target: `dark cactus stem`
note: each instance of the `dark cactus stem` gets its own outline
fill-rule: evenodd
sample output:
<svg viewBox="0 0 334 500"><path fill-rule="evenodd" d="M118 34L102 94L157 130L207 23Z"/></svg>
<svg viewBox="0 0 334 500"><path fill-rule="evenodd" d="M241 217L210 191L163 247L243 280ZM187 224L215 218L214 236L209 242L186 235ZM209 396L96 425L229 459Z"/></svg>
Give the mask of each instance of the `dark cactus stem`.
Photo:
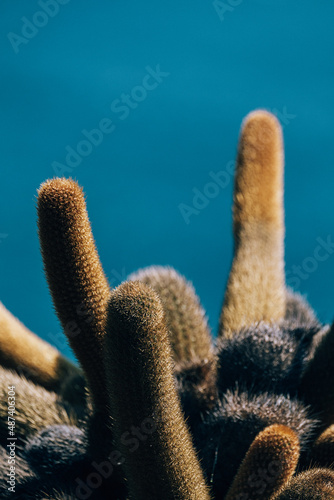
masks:
<svg viewBox="0 0 334 500"><path fill-rule="evenodd" d="M334 472L329 469L321 469L314 468L299 474L293 478L279 495L275 496L272 500L332 500L334 497Z"/></svg>
<svg viewBox="0 0 334 500"><path fill-rule="evenodd" d="M334 343L334 326L333 324L328 333L324 335L316 349L314 356L310 361L301 382L299 392L301 397L317 412L323 424L323 428L332 424L334 420L334 396L333 391L327 389L333 386L334 380L334 367L333 363Z"/></svg>
<svg viewBox="0 0 334 500"><path fill-rule="evenodd" d="M334 423L324 431L318 437L314 443L312 449L312 460L319 465L323 467L333 467L334 449Z"/></svg>

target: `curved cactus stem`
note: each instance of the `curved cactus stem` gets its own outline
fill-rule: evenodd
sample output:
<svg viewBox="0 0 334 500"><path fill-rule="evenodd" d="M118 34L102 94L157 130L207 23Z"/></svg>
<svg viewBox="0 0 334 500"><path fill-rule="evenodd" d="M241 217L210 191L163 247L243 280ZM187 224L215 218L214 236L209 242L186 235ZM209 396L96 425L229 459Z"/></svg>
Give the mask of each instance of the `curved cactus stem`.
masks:
<svg viewBox="0 0 334 500"><path fill-rule="evenodd" d="M271 498L270 500L332 500L334 497L334 471L327 469L315 468L299 474L292 479L280 494Z"/></svg>
<svg viewBox="0 0 334 500"><path fill-rule="evenodd" d="M62 385L66 379L77 376L81 374L81 370L61 355L59 351L33 333L27 328L16 318L0 302L0 365L6 368L12 369L49 390L60 392Z"/></svg>
<svg viewBox="0 0 334 500"><path fill-rule="evenodd" d="M298 437L295 432L285 426L274 424L259 433L253 442L248 451L226 496L225 500L238 500L245 497L249 500L268 500L273 495L280 491L283 486L287 483L294 473L298 462L300 449Z"/></svg>
<svg viewBox="0 0 334 500"><path fill-rule="evenodd" d="M83 192L76 182L70 179L53 179L42 184L38 193L38 223L41 248L47 280L57 314L72 347L85 372L95 408L105 408L106 402L106 383L102 357L103 346L102 342L104 331L107 303L110 293L110 289L102 268L95 245L89 221Z"/></svg>
<svg viewBox="0 0 334 500"><path fill-rule="evenodd" d="M284 318L285 310L284 241L283 176L283 145L280 124L273 115L263 110L257 110L247 116L243 124L239 143L234 194L234 238L235 242L234 257L225 295L220 321L220 335L229 337L241 328L260 321L279 321Z"/></svg>
<svg viewBox="0 0 334 500"><path fill-rule="evenodd" d="M121 454L130 497L139 500L169 500L173 498L188 500L209 500L210 495L183 416L173 377L172 357L164 315L163 307L157 295L152 289L137 281L125 283L112 292L108 310L105 365L109 381L110 408L113 418L112 422L116 448Z"/></svg>

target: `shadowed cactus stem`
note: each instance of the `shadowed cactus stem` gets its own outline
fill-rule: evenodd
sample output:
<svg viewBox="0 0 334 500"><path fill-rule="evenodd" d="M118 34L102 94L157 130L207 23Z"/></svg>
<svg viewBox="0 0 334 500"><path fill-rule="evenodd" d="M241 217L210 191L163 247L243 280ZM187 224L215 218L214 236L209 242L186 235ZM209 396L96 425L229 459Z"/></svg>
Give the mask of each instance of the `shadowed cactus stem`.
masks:
<svg viewBox="0 0 334 500"><path fill-rule="evenodd" d="M234 194L234 236L235 242L234 257L225 295L220 321L220 335L228 337L241 328L263 320L271 322L279 321L284 317L285 311L284 244L283 183L283 145L280 125L273 115L265 111L260 110L249 114L244 122L239 143Z"/></svg>
<svg viewBox="0 0 334 500"><path fill-rule="evenodd" d="M319 417L323 423L324 427L331 425L334 421L334 392L327 389L334 386L334 366L333 362L334 344L334 323L328 332L324 335L320 341L313 358L310 361L301 382L300 393L305 400L307 404L311 404L314 409L319 413Z"/></svg>
<svg viewBox="0 0 334 500"><path fill-rule="evenodd" d="M180 500L208 500L210 495L183 416L173 377L172 357L162 304L154 291L142 283L131 281L120 286L112 293L108 309L105 364L108 376L111 412L113 416L112 422L116 447L122 453L130 498L138 500L170 500L176 498Z"/></svg>
<svg viewBox="0 0 334 500"><path fill-rule="evenodd" d="M334 463L334 424L333 424L325 430L316 440L313 445L312 450L312 460L317 464L324 467L333 467Z"/></svg>
<svg viewBox="0 0 334 500"><path fill-rule="evenodd" d="M30 435L38 431L48 425L61 425L59 424L72 425L78 423L69 405L69 412L66 410L62 400L56 394L45 389L44 388L29 381L15 373L0 366L0 444L6 446L8 443L8 387L14 386L15 400L15 436L18 440L18 444L24 443Z"/></svg>
<svg viewBox="0 0 334 500"><path fill-rule="evenodd" d="M329 469L312 469L299 474L291 480L282 493L276 496L269 500L333 500L334 496L334 472Z"/></svg>
<svg viewBox="0 0 334 500"><path fill-rule="evenodd" d="M294 473L298 462L300 449L297 435L289 428L285 426L275 424L268 427L257 436L250 447L237 473L225 500L238 500L245 497L249 500L268 500L273 495L280 491Z"/></svg>

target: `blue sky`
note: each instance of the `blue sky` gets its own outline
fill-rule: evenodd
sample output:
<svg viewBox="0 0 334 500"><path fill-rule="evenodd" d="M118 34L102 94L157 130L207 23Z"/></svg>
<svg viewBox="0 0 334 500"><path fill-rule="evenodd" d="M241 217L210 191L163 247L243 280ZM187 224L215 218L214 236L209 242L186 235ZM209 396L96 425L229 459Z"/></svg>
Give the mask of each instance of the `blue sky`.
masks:
<svg viewBox="0 0 334 500"><path fill-rule="evenodd" d="M333 3L299 2L264 0L229 0L225 2L172 1L165 5L151 1L136 3L126 1L98 2L67 0L15 1L3 0L1 8L0 150L2 158L0 195L0 300L31 329L71 356L54 313L43 272L37 235L35 197L39 184L57 173L60 163L68 167L64 175L74 177L85 189L89 213L102 262L111 284L116 285L134 270L152 264L171 265L193 281L215 331L232 256L232 233L231 212L233 177L229 174L227 185L185 221L179 204L192 205L195 194L204 192L213 172L231 171L242 119L251 110L262 106L276 113L282 122L285 140L286 269L290 280L297 277L293 266L302 266L304 277L293 281L301 293L306 294L321 320L328 322L333 320L333 297L334 253L311 268L319 238L334 241L332 144L334 135ZM96 144L86 151L82 142L101 122L113 131L94 136ZM83 153L69 168L66 162L67 152L79 149ZM147 74L159 71L162 76L148 79ZM149 86L145 94L139 88L144 82Z"/></svg>

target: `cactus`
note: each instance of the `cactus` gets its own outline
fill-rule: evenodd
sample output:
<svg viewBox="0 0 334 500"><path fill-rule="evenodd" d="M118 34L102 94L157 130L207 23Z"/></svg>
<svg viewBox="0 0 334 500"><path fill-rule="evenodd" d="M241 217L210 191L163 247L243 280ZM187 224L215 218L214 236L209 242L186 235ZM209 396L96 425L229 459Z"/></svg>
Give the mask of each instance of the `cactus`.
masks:
<svg viewBox="0 0 334 500"><path fill-rule="evenodd" d="M117 500L251 500L334 499L334 474L331 469L334 459L334 399L331 388L334 327L321 324L305 300L286 286L284 271L283 146L281 129L275 116L259 109L245 119L240 136L234 195L234 256L224 298L217 341L213 342L204 311L191 284L171 268L153 267L140 270L114 290L110 289L98 256L89 221L82 189L72 179L54 179L41 184L38 195L38 228L45 271L55 309L70 344L80 364L78 368L33 334L0 305L0 389L3 397L0 406L0 457L6 457L6 426L3 422L7 411L6 391L9 384L16 385L18 394L16 491L8 492L5 474L0 475L1 498L34 499L83 498ZM41 400L44 410L39 411Z"/></svg>
<svg viewBox="0 0 334 500"><path fill-rule="evenodd" d="M244 123L239 143L236 172L234 196L234 225L235 253L227 286L220 322L220 336L227 336L247 325L260 321L278 322L284 317L286 300L284 276L284 249L283 182L283 152L281 130L277 119L272 115L262 110L248 115Z"/></svg>
<svg viewBox="0 0 334 500"><path fill-rule="evenodd" d="M289 428L279 425L273 425L268 427L257 436L248 451L242 463L227 495L225 500L237 500L244 495L251 500L266 500L281 490L282 486L286 484L295 472L299 457L299 443L297 435Z"/></svg>
<svg viewBox="0 0 334 500"><path fill-rule="evenodd" d="M8 387L15 386L15 436L20 443L24 443L29 436L44 428L47 425L65 424L69 425L78 423L78 419L72 406L64 401L59 395L29 381L24 377L17 374L0 366L0 445L6 446L8 438Z"/></svg>
<svg viewBox="0 0 334 500"><path fill-rule="evenodd" d="M13 369L24 375L37 384L49 390L57 392L61 392L62 388L62 381L71 376L79 376L83 374L79 369L65 358L52 346L31 332L0 303L0 365L6 368Z"/></svg>
<svg viewBox="0 0 334 500"><path fill-rule="evenodd" d="M102 367L102 341L106 308L110 290L99 259L92 234L82 191L76 183L70 180L62 179L56 179L43 183L38 192L38 219L39 235L45 270L50 290L57 313L67 337L85 372L95 406L104 408L106 402L105 398L106 390L105 374Z"/></svg>
<svg viewBox="0 0 334 500"><path fill-rule="evenodd" d="M285 489L277 496L274 496L272 500L332 500L334 497L334 472L329 469L322 469L312 469L299 474L292 479L287 485Z"/></svg>
<svg viewBox="0 0 334 500"><path fill-rule="evenodd" d="M106 330L106 350L105 363L109 384L110 405L116 446L124 458L124 471L127 481L130 497L146 500L178 498L193 500L197 499L210 500L209 492L185 422L173 377L173 369L171 351L163 308L160 299L152 289L137 281L131 281L120 286L112 293L108 309L108 318ZM129 429L133 435L130 439Z"/></svg>
<svg viewBox="0 0 334 500"><path fill-rule="evenodd" d="M332 466L333 462L334 448L334 423L319 435L315 441L312 448L312 458L314 462L324 467Z"/></svg>

